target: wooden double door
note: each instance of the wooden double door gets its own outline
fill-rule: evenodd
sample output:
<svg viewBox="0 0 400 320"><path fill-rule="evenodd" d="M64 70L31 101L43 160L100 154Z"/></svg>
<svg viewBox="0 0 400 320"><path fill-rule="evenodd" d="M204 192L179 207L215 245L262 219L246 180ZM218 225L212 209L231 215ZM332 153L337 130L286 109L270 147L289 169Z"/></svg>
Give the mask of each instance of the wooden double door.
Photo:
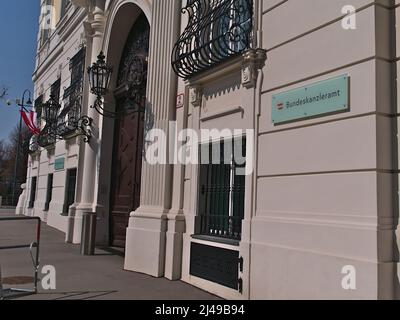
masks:
<svg viewBox="0 0 400 320"><path fill-rule="evenodd" d="M110 213L110 246L125 247L126 239L126 231L129 221L130 213L138 208L140 204L141 181L144 137L144 112L146 102L147 62L149 43L149 25L143 13L136 21L128 38L122 58L119 71L116 95L117 103L117 114L115 126L111 186Z"/></svg>
<svg viewBox="0 0 400 320"><path fill-rule="evenodd" d="M118 247L125 247L126 235L126 230L128 226L130 213L138 208L140 204L141 173L142 167L143 131L143 122L138 114L131 114L119 120L116 127L113 168L112 178L111 211L111 245Z"/></svg>

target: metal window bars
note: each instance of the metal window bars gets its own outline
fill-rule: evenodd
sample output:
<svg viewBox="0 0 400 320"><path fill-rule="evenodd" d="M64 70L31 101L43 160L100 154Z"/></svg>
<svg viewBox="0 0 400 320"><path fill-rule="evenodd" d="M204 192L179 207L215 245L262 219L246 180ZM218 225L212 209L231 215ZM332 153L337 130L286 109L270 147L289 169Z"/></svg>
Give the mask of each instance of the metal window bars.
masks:
<svg viewBox="0 0 400 320"><path fill-rule="evenodd" d="M91 128L93 123L93 119L87 116L81 116L82 108L85 64L86 48L82 47L76 55L70 59L71 83L70 87L64 89L64 107L62 108L59 102L59 94L57 97L57 90L60 84L56 82L53 86L50 100L42 105L43 110L47 115L46 124L38 138L38 145L44 148L54 146L58 139L62 140L74 136L84 136L84 142L88 143L92 135Z"/></svg>
<svg viewBox="0 0 400 320"><path fill-rule="evenodd" d="M82 102L83 82L83 78L79 79L68 88L64 92L64 108L58 118L57 133L58 137L65 137L72 134L81 135L85 136L85 142L88 142L90 136L87 128L91 126L93 120L86 116L81 116Z"/></svg>
<svg viewBox="0 0 400 320"><path fill-rule="evenodd" d="M29 220L37 222L36 231L36 240L29 244L23 244L4 246L0 246L0 250L14 250L25 249L29 248L30 255L32 260L34 275L34 283L32 289L17 289L13 288L5 289L3 286L1 267L0 268L0 300L8 300L18 298L35 294L37 294L38 290L38 275L40 263L40 248L41 226L41 222L40 218L36 217L0 217L0 222L11 221L29 221Z"/></svg>
<svg viewBox="0 0 400 320"><path fill-rule="evenodd" d="M245 138L224 142L212 143L202 146L201 150L202 158L208 158L208 164L201 164L200 169L199 212L200 229L197 231L199 235L203 235L240 241L242 234L242 221L244 217L245 185L245 176L237 169L244 169L246 164L242 163L246 156L246 140ZM227 157L231 157L231 162L229 165ZM242 151L240 156L238 151Z"/></svg>

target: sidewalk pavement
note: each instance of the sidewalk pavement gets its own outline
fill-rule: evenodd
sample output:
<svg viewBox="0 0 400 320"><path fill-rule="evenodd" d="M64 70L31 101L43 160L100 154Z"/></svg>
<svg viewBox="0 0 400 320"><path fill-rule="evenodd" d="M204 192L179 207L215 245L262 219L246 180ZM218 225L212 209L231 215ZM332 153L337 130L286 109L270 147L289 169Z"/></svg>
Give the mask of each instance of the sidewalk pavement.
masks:
<svg viewBox="0 0 400 320"><path fill-rule="evenodd" d="M52 264L56 269L57 290L53 291L44 291L39 283L39 294L23 298L29 300L174 300L215 300L219 298L180 281L170 281L166 279L159 279L144 275L123 270L124 258L118 251L106 249L96 249L96 255L91 257L80 256L80 247L64 243L65 236L59 232L42 223L42 230L40 254L41 267ZM23 280L29 282L29 277L33 277L33 268L28 248L17 250L0 250L0 265L2 269L2 275L5 282ZM35 240L35 222L25 221L21 222L0 222L0 246L31 243ZM13 211L0 209L0 217L8 217L14 215ZM32 288L32 283L22 285L23 288ZM4 288L12 286L5 283ZM12 285L13 289L20 286Z"/></svg>

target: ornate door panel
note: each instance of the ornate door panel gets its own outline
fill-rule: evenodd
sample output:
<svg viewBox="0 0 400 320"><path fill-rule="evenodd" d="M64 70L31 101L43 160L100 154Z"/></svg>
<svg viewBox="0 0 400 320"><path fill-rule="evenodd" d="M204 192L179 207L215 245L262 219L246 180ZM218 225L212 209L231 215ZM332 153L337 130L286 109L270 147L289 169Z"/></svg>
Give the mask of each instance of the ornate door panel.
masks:
<svg viewBox="0 0 400 320"><path fill-rule="evenodd" d="M147 62L149 43L149 25L143 13L135 23L129 36L120 64L116 94L118 100L117 111L120 116L116 118L115 127L111 194L110 235L111 245L119 247L125 247L126 231L129 221L130 213L138 208L140 204L140 194L144 132L144 114L137 110L143 110L146 102Z"/></svg>

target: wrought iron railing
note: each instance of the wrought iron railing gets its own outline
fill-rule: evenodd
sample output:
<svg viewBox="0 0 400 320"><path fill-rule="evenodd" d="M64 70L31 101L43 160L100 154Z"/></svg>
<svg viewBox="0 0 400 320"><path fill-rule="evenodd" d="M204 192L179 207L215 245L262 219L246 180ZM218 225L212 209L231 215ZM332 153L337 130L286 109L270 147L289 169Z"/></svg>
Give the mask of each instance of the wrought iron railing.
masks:
<svg viewBox="0 0 400 320"><path fill-rule="evenodd" d="M188 24L174 47L172 55L172 65L175 72L182 78L187 79L220 63L231 57L241 54L246 50L251 47L251 42L253 27L253 0L187 0L186 6L181 10L188 15Z"/></svg>
<svg viewBox="0 0 400 320"><path fill-rule="evenodd" d="M54 146L57 138L55 134L56 130L57 129L52 126L46 125L42 130L40 133L40 134L37 139L38 145L43 148L48 148Z"/></svg>
<svg viewBox="0 0 400 320"><path fill-rule="evenodd" d="M240 217L221 215L200 215L200 235L210 236L235 240L241 240L242 230L242 218Z"/></svg>
<svg viewBox="0 0 400 320"><path fill-rule="evenodd" d="M80 118L83 86L83 81L80 79L69 87L65 89L63 98L64 102L64 109L60 117L61 122L59 126L59 132L60 136L66 135L76 130L77 126L76 125L78 119Z"/></svg>
<svg viewBox="0 0 400 320"><path fill-rule="evenodd" d="M64 108L59 117L59 121L57 129L57 133L60 137L64 137L72 134L76 132L80 127L81 113L82 101L83 83L83 79L79 79L79 80L72 84L71 86L64 90L64 94L63 98L64 102Z"/></svg>

